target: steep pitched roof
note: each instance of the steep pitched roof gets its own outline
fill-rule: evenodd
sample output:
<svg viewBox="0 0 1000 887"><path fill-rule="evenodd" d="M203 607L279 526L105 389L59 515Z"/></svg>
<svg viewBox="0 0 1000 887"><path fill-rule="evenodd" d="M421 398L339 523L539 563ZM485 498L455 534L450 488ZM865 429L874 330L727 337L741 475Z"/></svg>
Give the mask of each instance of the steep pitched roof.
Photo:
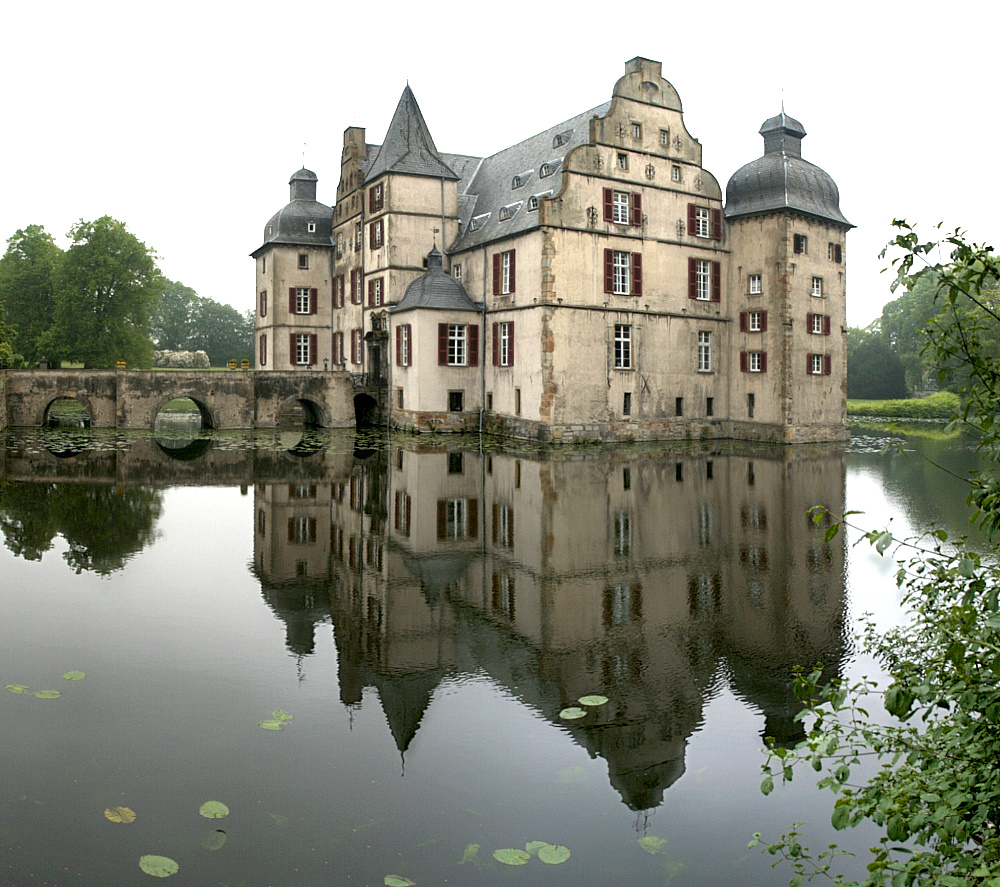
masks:
<svg viewBox="0 0 1000 887"><path fill-rule="evenodd" d="M366 172L365 182L389 172L456 180L460 177L446 164L437 150L428 128L411 89L406 85L390 124L385 138L373 162Z"/></svg>

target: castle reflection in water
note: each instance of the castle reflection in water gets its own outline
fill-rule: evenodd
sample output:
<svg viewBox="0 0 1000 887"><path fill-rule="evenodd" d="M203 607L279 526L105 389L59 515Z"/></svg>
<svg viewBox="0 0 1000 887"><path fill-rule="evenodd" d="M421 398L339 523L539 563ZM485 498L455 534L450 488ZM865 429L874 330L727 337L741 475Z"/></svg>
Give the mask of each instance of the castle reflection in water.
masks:
<svg viewBox="0 0 1000 887"><path fill-rule="evenodd" d="M375 688L398 748L405 753L437 686L459 674L483 673L569 732L578 743L607 762L611 782L631 810L653 809L683 772L686 743L702 722L704 706L721 682L766 717L765 735L790 744L802 736L789 679L794 666L823 662L830 677L839 673L847 655L843 537L825 542L825 524L806 515L817 504L839 514L844 508L845 456L842 449L821 447L678 449L673 453L630 448L596 452L581 448L522 454L411 440L350 457L315 453L299 460L294 480L255 482L254 567L268 605L287 625L287 648L304 657L313 651L316 631L329 621L336 640L340 699L347 706L362 706L364 688ZM560 711L588 693L611 699L586 726L559 718Z"/></svg>

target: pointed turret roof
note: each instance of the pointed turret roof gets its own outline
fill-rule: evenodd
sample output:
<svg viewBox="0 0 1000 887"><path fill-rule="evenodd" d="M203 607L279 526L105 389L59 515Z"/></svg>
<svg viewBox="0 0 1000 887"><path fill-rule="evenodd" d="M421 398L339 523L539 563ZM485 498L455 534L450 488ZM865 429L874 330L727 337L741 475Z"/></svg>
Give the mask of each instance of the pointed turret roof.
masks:
<svg viewBox="0 0 1000 887"><path fill-rule="evenodd" d="M365 177L366 182L390 172L455 180L460 178L444 161L436 148L432 137L411 89L406 85L390 124L384 141Z"/></svg>

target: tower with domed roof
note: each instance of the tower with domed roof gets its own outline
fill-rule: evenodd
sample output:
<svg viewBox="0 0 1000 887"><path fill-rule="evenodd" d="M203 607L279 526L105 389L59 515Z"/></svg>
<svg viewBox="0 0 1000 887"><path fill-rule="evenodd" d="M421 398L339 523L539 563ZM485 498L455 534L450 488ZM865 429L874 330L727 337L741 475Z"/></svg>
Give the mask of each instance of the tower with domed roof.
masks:
<svg viewBox="0 0 1000 887"><path fill-rule="evenodd" d="M730 234L733 307L740 321L733 328L734 355L731 417L738 436L761 436L792 442L846 437L846 233L852 226L840 210L838 186L827 172L802 158L801 143L807 133L801 123L781 110L780 114L766 120L759 131L764 140L764 155L739 169L727 183L725 213Z"/></svg>

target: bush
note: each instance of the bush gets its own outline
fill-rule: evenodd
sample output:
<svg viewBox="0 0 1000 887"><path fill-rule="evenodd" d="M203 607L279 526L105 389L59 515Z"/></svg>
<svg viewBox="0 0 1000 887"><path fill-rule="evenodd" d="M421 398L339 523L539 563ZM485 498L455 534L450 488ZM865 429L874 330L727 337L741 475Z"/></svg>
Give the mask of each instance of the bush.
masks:
<svg viewBox="0 0 1000 887"><path fill-rule="evenodd" d="M959 411L961 403L959 395L949 392L938 392L927 397L898 400L865 400L847 399L847 415L896 419L928 419L949 420Z"/></svg>

